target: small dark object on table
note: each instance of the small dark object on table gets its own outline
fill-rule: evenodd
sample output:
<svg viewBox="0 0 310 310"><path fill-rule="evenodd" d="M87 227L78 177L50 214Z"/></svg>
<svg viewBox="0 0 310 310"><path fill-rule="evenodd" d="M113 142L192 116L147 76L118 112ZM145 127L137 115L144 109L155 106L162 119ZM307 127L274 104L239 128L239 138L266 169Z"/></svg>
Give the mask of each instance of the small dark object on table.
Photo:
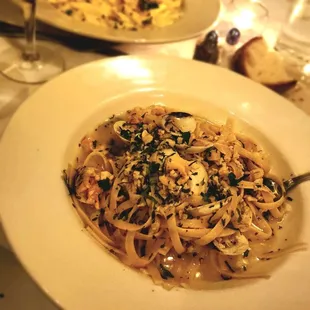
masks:
<svg viewBox="0 0 310 310"><path fill-rule="evenodd" d="M217 63L219 56L218 40L218 36L216 32L214 31L210 31L202 42L196 46L195 54L194 55L194 59L208 63L215 64Z"/></svg>
<svg viewBox="0 0 310 310"><path fill-rule="evenodd" d="M236 28L232 28L227 34L226 38L226 42L230 45L234 45L238 43L241 35L240 31Z"/></svg>

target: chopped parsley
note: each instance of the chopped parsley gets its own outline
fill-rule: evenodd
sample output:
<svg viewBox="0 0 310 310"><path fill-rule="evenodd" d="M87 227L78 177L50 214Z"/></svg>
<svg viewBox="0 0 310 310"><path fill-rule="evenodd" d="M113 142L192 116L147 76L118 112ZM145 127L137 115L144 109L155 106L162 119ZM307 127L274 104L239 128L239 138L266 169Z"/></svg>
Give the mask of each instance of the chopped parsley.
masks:
<svg viewBox="0 0 310 310"><path fill-rule="evenodd" d="M267 210L267 211L262 213L263 216L266 221L268 222L270 218L271 214L269 210Z"/></svg>
<svg viewBox="0 0 310 310"><path fill-rule="evenodd" d="M149 167L150 173L153 174L151 173L156 173L159 169L160 168L160 164L155 162L150 162Z"/></svg>
<svg viewBox="0 0 310 310"><path fill-rule="evenodd" d="M248 257L250 251L248 249L243 253L243 257Z"/></svg>
<svg viewBox="0 0 310 310"><path fill-rule="evenodd" d="M207 150L206 148L205 154L206 154L205 160L209 160L207 159L211 156L211 152L214 150L218 150L213 146L211 148L210 146Z"/></svg>
<svg viewBox="0 0 310 310"><path fill-rule="evenodd" d="M74 186L70 186L68 176L66 170L63 170L62 178L67 188L69 195L71 196L76 194L76 190Z"/></svg>
<svg viewBox="0 0 310 310"><path fill-rule="evenodd" d="M184 143L189 144L190 136L191 136L190 132L182 132L182 136L183 140Z"/></svg>
<svg viewBox="0 0 310 310"><path fill-rule="evenodd" d="M254 190L252 189L244 189L244 193L245 195L249 195L253 196L254 194Z"/></svg>
<svg viewBox="0 0 310 310"><path fill-rule="evenodd" d="M73 14L73 10L69 9L65 11L65 15L66 13L69 17L70 16Z"/></svg>
<svg viewBox="0 0 310 310"><path fill-rule="evenodd" d="M121 212L118 217L119 220L127 221L128 219L129 213L131 212L132 208L128 208L130 209L127 209Z"/></svg>
<svg viewBox="0 0 310 310"><path fill-rule="evenodd" d="M156 9L159 8L159 4L157 2L149 0L140 0L139 3L139 7L141 11L147 11L152 9Z"/></svg>
<svg viewBox="0 0 310 310"><path fill-rule="evenodd" d="M236 186L240 183L239 182L243 180L246 176L244 176L239 179L237 179L234 173L230 172L228 175L229 182L230 186Z"/></svg>
<svg viewBox="0 0 310 310"><path fill-rule="evenodd" d="M131 131L129 130L125 130L121 128L120 129L120 133L121 137L122 137L127 140L130 140L131 136Z"/></svg>
<svg viewBox="0 0 310 310"><path fill-rule="evenodd" d="M112 186L110 182L109 178L105 178L107 179L99 180L98 183L99 187L104 191L106 191L110 190Z"/></svg>

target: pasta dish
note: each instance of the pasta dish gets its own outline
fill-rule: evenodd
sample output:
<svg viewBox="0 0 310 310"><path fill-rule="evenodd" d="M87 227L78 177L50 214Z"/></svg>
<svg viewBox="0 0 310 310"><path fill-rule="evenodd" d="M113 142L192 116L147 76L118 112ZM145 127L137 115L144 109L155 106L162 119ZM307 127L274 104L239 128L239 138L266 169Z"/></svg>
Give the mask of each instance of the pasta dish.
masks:
<svg viewBox="0 0 310 310"><path fill-rule="evenodd" d="M282 181L270 174L270 167L268 158L261 148L251 139L234 131L234 122L230 119L222 126L201 118L184 112L172 111L162 106L152 106L148 108L135 108L118 117L114 116L81 140L79 154L74 165L69 165L64 175L74 206L91 234L125 264L138 269L150 275L156 284L160 284L166 286L190 286L197 279L227 280L233 278L269 277L262 273L253 273L253 266L263 261L286 253L289 249L270 250L270 243L275 237L278 224L289 210L285 197L277 195L270 180L274 180L282 187Z"/></svg>
<svg viewBox="0 0 310 310"><path fill-rule="evenodd" d="M125 29L135 31L139 29L150 28L164 27L172 24L182 16L182 10L183 0L48 0L52 5L63 13L76 20L115 29Z"/></svg>

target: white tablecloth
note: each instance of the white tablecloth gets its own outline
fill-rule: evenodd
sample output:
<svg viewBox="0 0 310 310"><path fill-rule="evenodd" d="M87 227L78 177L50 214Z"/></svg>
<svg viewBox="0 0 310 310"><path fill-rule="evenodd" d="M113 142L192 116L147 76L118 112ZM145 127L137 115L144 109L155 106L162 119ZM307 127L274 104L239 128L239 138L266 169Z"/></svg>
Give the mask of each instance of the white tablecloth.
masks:
<svg viewBox="0 0 310 310"><path fill-rule="evenodd" d="M2 231L0 223L0 297L3 292L4 297L0 299L0 309L7 310L47 310L51 309L56 310L56 306L43 294L26 273L16 259L11 251L5 249L9 248ZM38 86L32 86L15 83L6 79L0 75L0 136L1 136L12 115L20 105ZM119 48L124 51L131 54L140 53L161 53L191 59L193 55L196 40L190 40L188 41L164 45L148 46L124 45ZM269 21L264 34L269 39L275 38L275 34L279 31L282 22L286 16L289 0L263 0L269 11L270 16ZM89 53L82 53L74 51L60 45L52 44L55 50L63 55L68 69L87 62L105 57L104 55ZM308 114L310 115L310 90L304 87L296 89L287 95L291 102ZM21 16L19 12L10 6L8 0L0 0L0 20L17 22L21 23ZM14 41L0 37L0 52L11 45Z"/></svg>

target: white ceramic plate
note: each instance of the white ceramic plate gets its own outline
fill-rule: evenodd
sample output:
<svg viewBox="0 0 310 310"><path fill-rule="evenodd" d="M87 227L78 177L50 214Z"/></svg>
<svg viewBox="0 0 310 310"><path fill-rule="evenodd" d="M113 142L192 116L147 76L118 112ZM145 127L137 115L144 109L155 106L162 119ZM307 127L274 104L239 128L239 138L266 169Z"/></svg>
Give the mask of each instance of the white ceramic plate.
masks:
<svg viewBox="0 0 310 310"><path fill-rule="evenodd" d="M237 116L237 129L257 138L272 155L272 162L275 170L285 178L292 172L296 174L310 170L309 118L290 103L263 87L227 70L197 62L165 57L121 57L88 64L67 72L43 86L29 99L24 103L14 116L3 137L0 147L0 195L1 199L0 210L5 231L17 255L27 270L56 303L69 310L101 309L144 310L197 309L238 310L246 308L253 310L269 309L306 310L310 308L309 284L310 280L310 251L295 254L282 261L273 273L271 279L249 282L227 281L210 291L195 291L180 289L168 291L154 285L150 279L124 266L105 251L84 230L80 220L76 214L60 176L62 169L75 157L80 137L110 116L138 105L146 106L155 103L163 103L169 106L204 116L214 121L224 121L228 113ZM293 211L288 219L287 237L291 243L310 239L310 184L303 184L293 194Z"/></svg>
<svg viewBox="0 0 310 310"><path fill-rule="evenodd" d="M88 23L77 21L67 16L56 9L46 0L37 0L37 18L51 25L64 30L78 34L100 39L117 42L136 43L164 43L183 40L197 37L203 32L214 25L220 13L221 4L221 0L185 0L184 16L170 26L159 29L131 31L124 30L106 29L102 27ZM19 3L22 0L12 0Z"/></svg>

